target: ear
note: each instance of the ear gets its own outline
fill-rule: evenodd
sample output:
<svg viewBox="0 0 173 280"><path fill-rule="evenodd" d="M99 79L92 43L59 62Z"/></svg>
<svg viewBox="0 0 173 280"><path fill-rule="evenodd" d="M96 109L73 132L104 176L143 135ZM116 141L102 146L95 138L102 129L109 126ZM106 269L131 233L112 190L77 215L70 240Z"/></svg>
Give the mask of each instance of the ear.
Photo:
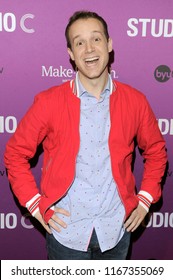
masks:
<svg viewBox="0 0 173 280"><path fill-rule="evenodd" d="M67 50L69 55L72 61L73 60L74 62L74 56L72 51L69 47Z"/></svg>
<svg viewBox="0 0 173 280"><path fill-rule="evenodd" d="M108 52L110 53L113 49L113 43L111 38L109 38L108 41Z"/></svg>

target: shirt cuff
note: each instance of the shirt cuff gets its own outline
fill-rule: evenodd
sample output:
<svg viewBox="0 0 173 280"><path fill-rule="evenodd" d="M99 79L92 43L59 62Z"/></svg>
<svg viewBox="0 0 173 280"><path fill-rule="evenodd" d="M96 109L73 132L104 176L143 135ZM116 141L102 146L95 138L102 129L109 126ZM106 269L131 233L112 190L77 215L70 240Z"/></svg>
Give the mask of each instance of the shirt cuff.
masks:
<svg viewBox="0 0 173 280"><path fill-rule="evenodd" d="M41 196L39 193L37 194L30 200L26 203L26 207L32 216L36 216L35 215L39 210L39 202L41 198Z"/></svg>
<svg viewBox="0 0 173 280"><path fill-rule="evenodd" d="M149 209L153 200L153 198L148 192L144 191L139 191L139 193L137 195L139 200L139 204L144 207L144 208L148 213L149 211Z"/></svg>

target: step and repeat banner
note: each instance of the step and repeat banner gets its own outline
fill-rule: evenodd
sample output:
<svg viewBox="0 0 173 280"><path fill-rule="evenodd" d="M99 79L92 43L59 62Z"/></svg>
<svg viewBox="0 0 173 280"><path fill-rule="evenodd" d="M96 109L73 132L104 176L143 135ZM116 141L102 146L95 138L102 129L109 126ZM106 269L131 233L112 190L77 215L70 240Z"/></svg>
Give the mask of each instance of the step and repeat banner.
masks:
<svg viewBox="0 0 173 280"><path fill-rule="evenodd" d="M45 244L45 233L39 224L29 214L25 208L21 207L10 189L3 160L4 149L7 141L15 131L19 122L33 101L35 95L41 91L74 78L75 74L67 53L64 31L69 18L76 10L85 9L95 11L105 18L109 27L109 33L113 40L114 54L114 59L111 66L111 74L114 79L131 85L144 93L149 101L157 118L159 127L166 141L169 160L168 168L164 179L162 199L154 206L141 226L132 236L132 242L128 259L133 260L137 259L148 260L153 259L157 260L173 259L173 107L173 0L104 0L100 1L80 0L0 0L0 258L6 260L15 260L19 259L32 260L37 259L43 260L47 258ZM39 151L31 163L32 171L38 184L41 176L42 155ZM136 161L134 170L138 189L142 175L143 162L137 149L136 154Z"/></svg>

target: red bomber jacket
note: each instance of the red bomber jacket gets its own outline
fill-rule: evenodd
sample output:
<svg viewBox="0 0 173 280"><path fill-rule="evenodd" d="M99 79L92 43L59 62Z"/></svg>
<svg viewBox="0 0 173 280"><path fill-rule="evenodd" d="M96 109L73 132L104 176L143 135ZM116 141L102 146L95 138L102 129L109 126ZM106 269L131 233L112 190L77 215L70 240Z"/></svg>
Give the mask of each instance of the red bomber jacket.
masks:
<svg viewBox="0 0 173 280"><path fill-rule="evenodd" d="M33 104L19 124L14 134L7 143L4 157L9 179L14 193L21 204L26 207L28 201L31 201L30 208L35 205L34 197L36 198L41 213L47 223L53 213L50 207L66 193L74 180L76 158L78 153L80 141L79 129L80 117L80 100L76 95L74 90L71 85L75 83L67 82L59 86L53 87L37 95ZM157 121L144 95L135 89L119 82L114 82L114 89L110 97L110 115L111 125L109 137L109 145L113 177L118 187L118 190L126 211L126 218L136 208L140 199L147 203L146 194L152 197L152 203L158 201L161 195L161 179L164 174L167 158L165 147L165 143L158 127ZM143 194L138 197L135 190L135 179L131 169L132 157L136 140L139 147L143 151L142 155L144 159L144 171L139 193ZM38 188L30 169L29 161L35 154L37 147L42 142L44 151L42 175L40 187Z"/></svg>

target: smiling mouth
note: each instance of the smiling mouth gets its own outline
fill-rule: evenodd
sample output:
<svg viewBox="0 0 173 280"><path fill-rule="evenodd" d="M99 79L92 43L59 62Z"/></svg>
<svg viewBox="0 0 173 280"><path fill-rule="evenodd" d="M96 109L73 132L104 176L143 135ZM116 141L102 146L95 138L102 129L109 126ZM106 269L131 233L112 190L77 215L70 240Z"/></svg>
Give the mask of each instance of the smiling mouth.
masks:
<svg viewBox="0 0 173 280"><path fill-rule="evenodd" d="M85 59L85 62L88 66L93 65L97 62L98 62L99 58L100 57L92 57L94 58L89 58Z"/></svg>

